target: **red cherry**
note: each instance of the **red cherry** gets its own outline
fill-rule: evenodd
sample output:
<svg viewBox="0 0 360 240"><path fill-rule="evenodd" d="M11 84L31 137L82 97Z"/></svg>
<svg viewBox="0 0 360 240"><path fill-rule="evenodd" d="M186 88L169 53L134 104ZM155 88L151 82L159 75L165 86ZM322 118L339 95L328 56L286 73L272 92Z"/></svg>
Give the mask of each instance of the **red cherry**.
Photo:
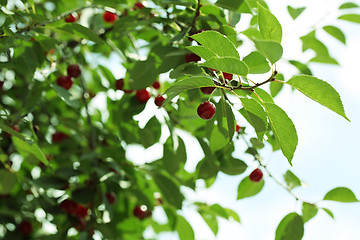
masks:
<svg viewBox="0 0 360 240"><path fill-rule="evenodd" d="M57 85L58 85L68 90L69 89L72 87L73 83L73 82L70 76L66 76L62 75L57 78Z"/></svg>
<svg viewBox="0 0 360 240"><path fill-rule="evenodd" d="M116 200L116 195L112 192L107 192L105 196L110 205L114 204Z"/></svg>
<svg viewBox="0 0 360 240"><path fill-rule="evenodd" d="M88 208L80 204L77 204L77 207L74 213L75 216L79 218L85 218L88 214Z"/></svg>
<svg viewBox="0 0 360 240"><path fill-rule="evenodd" d="M214 71L216 72L217 70L216 69L208 68L209 70Z"/></svg>
<svg viewBox="0 0 360 240"><path fill-rule="evenodd" d="M30 235L33 229L32 228L32 224L28 221L25 220L21 222L19 226L20 231L22 234L27 236Z"/></svg>
<svg viewBox="0 0 360 240"><path fill-rule="evenodd" d="M116 80L115 84L115 88L118 90L123 90L124 84L124 79L122 78L117 80Z"/></svg>
<svg viewBox="0 0 360 240"><path fill-rule="evenodd" d="M126 94L131 94L133 91L134 90L124 89L123 88L123 92Z"/></svg>
<svg viewBox="0 0 360 240"><path fill-rule="evenodd" d="M156 89L160 89L160 85L159 81L155 81L152 85L153 88Z"/></svg>
<svg viewBox="0 0 360 240"><path fill-rule="evenodd" d="M262 171L258 168L254 170L253 170L249 176L250 180L254 182L258 182L262 179L263 175Z"/></svg>
<svg viewBox="0 0 360 240"><path fill-rule="evenodd" d="M236 124L236 132L239 132L241 128L240 125Z"/></svg>
<svg viewBox="0 0 360 240"><path fill-rule="evenodd" d="M0 81L0 89L2 89L4 84L4 81Z"/></svg>
<svg viewBox="0 0 360 240"><path fill-rule="evenodd" d="M212 93L214 91L215 87L201 87L200 89L203 93L208 95Z"/></svg>
<svg viewBox="0 0 360 240"><path fill-rule="evenodd" d="M149 217L153 214L152 213L150 210L149 211L145 205L137 205L133 210L133 215L139 219L141 220L145 218Z"/></svg>
<svg viewBox="0 0 360 240"><path fill-rule="evenodd" d="M80 65L74 64L72 64L67 67L67 72L68 76L75 78L79 77L81 74L81 70L79 66Z"/></svg>
<svg viewBox="0 0 360 240"><path fill-rule="evenodd" d="M145 89L140 89L142 90L137 90L136 94L136 98L137 98L139 102L144 103L145 103L149 100L150 96L150 93Z"/></svg>
<svg viewBox="0 0 360 240"><path fill-rule="evenodd" d="M205 120L210 120L214 115L216 111L216 107L212 102L206 101L202 103L201 103L197 109L197 112L200 117Z"/></svg>
<svg viewBox="0 0 360 240"><path fill-rule="evenodd" d="M233 76L233 74L231 74L223 72L223 74L224 78L228 80L232 80Z"/></svg>
<svg viewBox="0 0 360 240"><path fill-rule="evenodd" d="M190 62L197 62L201 60L201 58L197 55L194 53L187 53L185 56L185 61L189 63Z"/></svg>
<svg viewBox="0 0 360 240"><path fill-rule="evenodd" d="M72 14L69 14L69 15L65 17L65 22L71 23L76 22L77 18Z"/></svg>
<svg viewBox="0 0 360 240"><path fill-rule="evenodd" d="M107 11L105 13L104 11L103 17L104 21L109 23L113 23L118 17L117 14Z"/></svg>
<svg viewBox="0 0 360 240"><path fill-rule="evenodd" d="M78 205L75 201L68 199L66 199L60 203L60 208L64 211L72 215L74 215L77 210L78 206Z"/></svg>
<svg viewBox="0 0 360 240"><path fill-rule="evenodd" d="M70 137L66 134L62 132L58 132L60 131L56 132L52 135L52 142L55 143L59 143L68 138Z"/></svg>
<svg viewBox="0 0 360 240"><path fill-rule="evenodd" d="M165 97L164 97L160 95L156 97L155 100L155 105L159 107L161 107L164 101L165 101Z"/></svg>
<svg viewBox="0 0 360 240"><path fill-rule="evenodd" d="M135 9L143 9L145 6L140 2L136 2L134 6L135 6Z"/></svg>

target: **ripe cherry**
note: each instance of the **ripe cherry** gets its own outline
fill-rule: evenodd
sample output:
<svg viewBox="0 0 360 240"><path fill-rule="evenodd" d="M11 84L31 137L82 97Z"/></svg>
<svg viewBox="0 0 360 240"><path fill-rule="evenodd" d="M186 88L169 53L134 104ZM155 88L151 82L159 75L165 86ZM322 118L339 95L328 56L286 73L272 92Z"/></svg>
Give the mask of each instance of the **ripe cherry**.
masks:
<svg viewBox="0 0 360 240"><path fill-rule="evenodd" d="M161 95L160 95L156 97L155 100L155 104L156 106L161 107L164 101L165 101L165 97L164 97Z"/></svg>
<svg viewBox="0 0 360 240"><path fill-rule="evenodd" d="M239 132L241 128L240 125L236 124L236 132Z"/></svg>
<svg viewBox="0 0 360 240"><path fill-rule="evenodd" d="M69 89L72 87L73 83L73 82L70 76L66 76L62 75L57 78L57 85L58 85L68 90Z"/></svg>
<svg viewBox="0 0 360 240"><path fill-rule="evenodd" d="M140 103L145 103L149 100L150 96L150 93L145 89L140 89L142 90L137 90L136 95L136 97Z"/></svg>
<svg viewBox="0 0 360 240"><path fill-rule="evenodd" d="M64 211L72 215L74 215L77 210L78 206L78 204L74 201L70 199L67 199L63 200L60 204L60 208Z"/></svg>
<svg viewBox="0 0 360 240"><path fill-rule="evenodd" d="M223 74L224 78L228 80L232 80L233 76L233 74L223 72Z"/></svg>
<svg viewBox="0 0 360 240"><path fill-rule="evenodd" d="M76 22L77 18L72 14L69 14L69 15L65 17L65 22L71 23Z"/></svg>
<svg viewBox="0 0 360 240"><path fill-rule="evenodd" d="M134 6L135 9L143 9L145 6L140 2L136 2Z"/></svg>
<svg viewBox="0 0 360 240"><path fill-rule="evenodd" d="M160 85L159 81L155 81L152 85L153 88L156 89L160 89Z"/></svg>
<svg viewBox="0 0 360 240"><path fill-rule="evenodd" d="M62 132L58 131L59 132L55 132L52 136L52 142L55 143L59 143L68 138L70 137L66 134Z"/></svg>
<svg viewBox="0 0 360 240"><path fill-rule="evenodd" d="M4 84L4 81L0 81L0 89L2 89Z"/></svg>
<svg viewBox="0 0 360 240"><path fill-rule="evenodd" d="M103 17L104 21L109 23L113 23L118 17L117 14L107 11L105 13L104 11Z"/></svg>
<svg viewBox="0 0 360 240"><path fill-rule="evenodd" d="M74 215L79 218L85 218L88 214L88 208L80 204L77 204L76 211L75 209Z"/></svg>
<svg viewBox="0 0 360 240"><path fill-rule="evenodd" d="M112 192L107 192L105 196L110 205L114 204L116 200L116 195Z"/></svg>
<svg viewBox="0 0 360 240"><path fill-rule="evenodd" d="M86 223L85 219L81 218L79 218L78 221L77 225L74 226L74 227L78 232L83 231L86 229Z"/></svg>
<svg viewBox="0 0 360 240"><path fill-rule="evenodd" d="M27 236L30 235L33 229L32 228L32 224L28 221L25 220L21 222L19 226L20 231L22 234Z"/></svg>
<svg viewBox="0 0 360 240"><path fill-rule="evenodd" d="M200 90L205 94L209 95L214 91L215 87L201 87Z"/></svg>
<svg viewBox="0 0 360 240"><path fill-rule="evenodd" d="M127 89L123 89L123 92L126 94L130 94L135 90Z"/></svg>
<svg viewBox="0 0 360 240"><path fill-rule="evenodd" d="M253 170L249 176L250 180L254 182L258 182L262 179L263 175L262 171L258 168L254 169L256 170Z"/></svg>
<svg viewBox="0 0 360 240"><path fill-rule="evenodd" d="M79 77L81 74L81 70L78 64L70 64L67 68L67 72L68 76L75 78Z"/></svg>
<svg viewBox="0 0 360 240"><path fill-rule="evenodd" d="M201 58L197 55L194 53L187 53L185 56L185 61L189 63L190 62L197 62L201 60Z"/></svg>
<svg viewBox="0 0 360 240"><path fill-rule="evenodd" d="M150 217L152 214L152 212L148 210L148 208L144 205L137 205L133 210L133 215L139 219L141 220L145 218Z"/></svg>
<svg viewBox="0 0 360 240"><path fill-rule="evenodd" d="M202 103L201 103L197 109L197 112L200 117L205 120L210 120L214 115L216 111L216 107L212 102L206 101Z"/></svg>
<svg viewBox="0 0 360 240"><path fill-rule="evenodd" d="M124 79L122 78L115 81L115 88L118 90L123 90L124 84Z"/></svg>

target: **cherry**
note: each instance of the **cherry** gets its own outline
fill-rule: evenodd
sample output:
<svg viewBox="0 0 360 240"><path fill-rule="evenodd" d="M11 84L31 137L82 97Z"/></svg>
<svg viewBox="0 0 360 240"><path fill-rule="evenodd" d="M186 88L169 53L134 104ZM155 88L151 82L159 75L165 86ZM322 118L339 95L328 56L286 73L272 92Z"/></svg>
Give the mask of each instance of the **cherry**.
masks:
<svg viewBox="0 0 360 240"><path fill-rule="evenodd" d="M107 192L105 196L110 205L114 204L116 200L116 195L112 192Z"/></svg>
<svg viewBox="0 0 360 240"><path fill-rule="evenodd" d="M66 134L62 132L58 131L59 132L55 132L52 136L52 142L55 143L59 143L68 138L70 137Z"/></svg>
<svg viewBox="0 0 360 240"><path fill-rule="evenodd" d="M144 205L137 205L133 210L133 215L136 217L141 220L145 218L150 217L152 214L152 212L148 210L146 206Z"/></svg>
<svg viewBox="0 0 360 240"><path fill-rule="evenodd" d="M75 209L74 215L79 218L85 218L88 214L88 208L80 204L77 204L76 211Z"/></svg>
<svg viewBox="0 0 360 240"><path fill-rule="evenodd" d="M161 95L160 95L156 97L155 100L155 104L156 106L161 107L164 101L165 101L165 97L164 97Z"/></svg>
<svg viewBox="0 0 360 240"><path fill-rule="evenodd" d="M13 127L12 125L12 129L15 131L20 132L20 129L18 125L14 125ZM10 138L11 136L12 135L6 132L4 132L6 137Z"/></svg>
<svg viewBox="0 0 360 240"><path fill-rule="evenodd" d="M145 89L140 89L142 90L137 90L136 94L136 98L137 98L139 102L144 103L145 103L149 100L150 96L150 93Z"/></svg>
<svg viewBox="0 0 360 240"><path fill-rule="evenodd" d="M197 62L201 60L201 58L197 55L194 53L187 53L185 56L185 61L189 63L190 62Z"/></svg>
<svg viewBox="0 0 360 240"><path fill-rule="evenodd" d="M197 109L197 112L200 117L205 120L210 120L214 115L216 111L216 107L215 106L212 102L206 101L202 103L201 103Z"/></svg>
<svg viewBox="0 0 360 240"><path fill-rule="evenodd" d="M156 89L160 89L160 85L159 81L155 81L152 85L153 88Z"/></svg>
<svg viewBox="0 0 360 240"><path fill-rule="evenodd" d="M223 72L223 74L224 78L228 80L232 80L233 76L233 74Z"/></svg>
<svg viewBox="0 0 360 240"><path fill-rule="evenodd" d="M123 89L123 92L126 94L131 94L133 91L134 90L128 89Z"/></svg>
<svg viewBox="0 0 360 240"><path fill-rule="evenodd" d="M135 6L135 9L143 9L145 6L140 2L136 2L134 6Z"/></svg>
<svg viewBox="0 0 360 240"><path fill-rule="evenodd" d="M112 23L118 18L117 14L107 11L105 11L103 15L103 18L105 22Z"/></svg>
<svg viewBox="0 0 360 240"><path fill-rule="evenodd" d="M263 175L262 171L258 168L254 169L256 170L253 170L249 176L250 180L254 182L258 182L262 179Z"/></svg>
<svg viewBox="0 0 360 240"><path fill-rule="evenodd" d="M79 77L81 74L81 70L79 66L80 65L74 64L70 64L67 68L67 72L68 76L75 78Z"/></svg>
<svg viewBox="0 0 360 240"><path fill-rule="evenodd" d="M201 87L200 89L203 93L208 95L212 93L214 91L215 87Z"/></svg>
<svg viewBox="0 0 360 240"><path fill-rule="evenodd" d="M236 124L236 132L239 132L241 128L240 125Z"/></svg>
<svg viewBox="0 0 360 240"><path fill-rule="evenodd" d="M78 206L78 205L75 201L68 199L63 200L60 204L60 208L64 211L72 215L74 215L77 210Z"/></svg>
<svg viewBox="0 0 360 240"><path fill-rule="evenodd" d="M124 84L124 79L122 78L115 81L115 88L118 90L123 90Z"/></svg>
<svg viewBox="0 0 360 240"><path fill-rule="evenodd" d="M57 85L58 85L68 90L69 89L72 87L73 83L73 82L70 76L66 76L62 75L57 78Z"/></svg>
<svg viewBox="0 0 360 240"><path fill-rule="evenodd" d="M216 72L217 70L216 69L208 68L209 70L214 71Z"/></svg>
<svg viewBox="0 0 360 240"><path fill-rule="evenodd" d="M65 22L71 23L76 22L77 18L72 14L69 14L69 15L65 17Z"/></svg>
<svg viewBox="0 0 360 240"><path fill-rule="evenodd" d="M21 222L19 226L20 231L22 234L27 236L30 235L33 229L32 228L32 224L28 221L25 220Z"/></svg>
<svg viewBox="0 0 360 240"><path fill-rule="evenodd" d="M4 84L4 81L0 81L0 89L2 89Z"/></svg>

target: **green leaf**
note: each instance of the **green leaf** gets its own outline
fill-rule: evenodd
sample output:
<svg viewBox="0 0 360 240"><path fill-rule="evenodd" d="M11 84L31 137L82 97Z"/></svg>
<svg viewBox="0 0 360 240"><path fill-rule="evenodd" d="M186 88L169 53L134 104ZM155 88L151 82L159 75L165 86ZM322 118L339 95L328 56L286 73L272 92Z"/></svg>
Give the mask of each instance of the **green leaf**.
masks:
<svg viewBox="0 0 360 240"><path fill-rule="evenodd" d="M230 57L216 57L208 60L204 63L199 65L206 67L216 69L216 70L224 72L238 75L242 76L246 76L248 73L248 68L246 64L242 61L236 58Z"/></svg>
<svg viewBox="0 0 360 240"><path fill-rule="evenodd" d="M307 7L294 8L290 6L287 6L287 9L289 14L292 18L294 21L306 8Z"/></svg>
<svg viewBox="0 0 360 240"><path fill-rule="evenodd" d="M251 181L249 177L245 177L240 183L238 187L238 193L237 198L238 200L241 199L254 196L255 195L259 193L262 189L265 183L263 179L262 178L259 182L255 182Z"/></svg>
<svg viewBox="0 0 360 240"><path fill-rule="evenodd" d="M147 60L143 61L137 61L128 71L130 76L132 80L130 83L130 89L134 89L135 90L140 89L144 89L147 87L152 85L156 79L158 75L156 68L155 61L154 57L149 57Z"/></svg>
<svg viewBox="0 0 360 240"><path fill-rule="evenodd" d="M322 210L324 210L333 220L334 218L334 214L333 214L331 210L330 212L330 210L326 208L322 208Z"/></svg>
<svg viewBox="0 0 360 240"><path fill-rule="evenodd" d="M36 143L34 143L30 144L14 136L12 136L12 141L17 152L27 161L34 164L38 162L38 161L42 162L46 165L48 165L48 161L43 153Z"/></svg>
<svg viewBox="0 0 360 240"><path fill-rule="evenodd" d="M345 187L337 187L339 188L335 188L330 191L325 195L324 200L336 201L341 202L359 202L359 201L351 190Z"/></svg>
<svg viewBox="0 0 360 240"><path fill-rule="evenodd" d="M284 179L290 189L297 188L295 187L301 186L301 182L298 177L289 170L284 174Z"/></svg>
<svg viewBox="0 0 360 240"><path fill-rule="evenodd" d="M281 45L277 42L273 41L257 40L253 39L256 48L273 64L279 60L281 59L283 53L283 49Z"/></svg>
<svg viewBox="0 0 360 240"><path fill-rule="evenodd" d="M9 194L15 186L17 182L17 178L16 174L10 172L5 169L0 169L0 194Z"/></svg>
<svg viewBox="0 0 360 240"><path fill-rule="evenodd" d="M53 84L51 85L57 93L60 98L68 105L74 108L78 108L80 107L80 103L77 98L76 100L71 93L67 90L57 85Z"/></svg>
<svg viewBox="0 0 360 240"><path fill-rule="evenodd" d="M295 60L289 60L289 63L296 67L302 74L311 75L312 75L312 73L310 69L309 69L307 65Z"/></svg>
<svg viewBox="0 0 360 240"><path fill-rule="evenodd" d="M72 23L70 24L66 24L62 27L58 29L61 29L74 34L80 37L94 42L98 44L104 44L104 42L95 32L88 28L76 23Z"/></svg>
<svg viewBox="0 0 360 240"><path fill-rule="evenodd" d="M344 44L346 44L346 38L344 33L338 28L337 27L328 25L329 26L324 26L323 28L326 32L332 36L337 39Z"/></svg>
<svg viewBox="0 0 360 240"><path fill-rule="evenodd" d="M224 130L223 132L224 127L223 126L219 126L219 122L218 125L214 126L212 129L209 141L210 145L210 148L212 152L215 152L222 149L223 148L227 145L228 145L230 140L229 139L227 131L224 135Z"/></svg>
<svg viewBox="0 0 360 240"><path fill-rule="evenodd" d="M281 26L279 22L276 18L269 10L264 7L258 2L257 4L259 9L258 20L260 32L264 40L268 40L273 41L280 43L282 38L282 30Z"/></svg>
<svg viewBox="0 0 360 240"><path fill-rule="evenodd" d="M311 204L304 202L302 206L302 216L304 223L305 223L314 217L315 217L318 211L317 205Z"/></svg>
<svg viewBox="0 0 360 240"><path fill-rule="evenodd" d="M179 215L177 215L176 226L176 230L178 233L180 240L191 240L195 239L194 234L193 228L192 227L185 218Z"/></svg>
<svg viewBox="0 0 360 240"><path fill-rule="evenodd" d="M360 25L360 15L358 14L346 14L344 15L343 15L339 17L338 18L338 19L347 21L355 23L359 23Z"/></svg>
<svg viewBox="0 0 360 240"><path fill-rule="evenodd" d="M228 215L226 211L223 207L218 204L215 204L211 205L209 209L218 216L224 218L224 219L228 219L229 216Z"/></svg>
<svg viewBox="0 0 360 240"><path fill-rule="evenodd" d="M183 202L184 197L180 191L179 187L172 179L162 174L158 173L153 175L154 180L159 188L165 199L168 203L179 209L181 209L182 205L182 200Z"/></svg>
<svg viewBox="0 0 360 240"><path fill-rule="evenodd" d="M229 105L222 97L217 105L216 103L216 118L218 122L218 126L223 135L228 137L229 141L231 141L233 137L235 130L235 126L234 115L230 105Z"/></svg>
<svg viewBox="0 0 360 240"><path fill-rule="evenodd" d="M191 64L185 63L187 64L182 64L177 67L172 71L170 73L170 78L175 79L182 77L186 75L200 75L204 74L204 72L202 68L197 65L193 64Z"/></svg>
<svg viewBox="0 0 360 240"><path fill-rule="evenodd" d="M241 160L234 158L231 156L227 158L225 158L219 159L220 163L220 171L221 171L226 174L231 175L239 175L243 173L247 168L247 165Z"/></svg>
<svg viewBox="0 0 360 240"><path fill-rule="evenodd" d="M206 60L216 57L217 55L213 52L207 48L203 46L188 46L186 48L194 53L200 57Z"/></svg>
<svg viewBox="0 0 360 240"><path fill-rule="evenodd" d="M218 0L215 4L221 7L222 8L228 9L233 11L237 11L239 10L241 5L243 4L244 0L236 0L238 1L230 0Z"/></svg>
<svg viewBox="0 0 360 240"><path fill-rule="evenodd" d="M313 100L328 108L346 119L350 121L345 115L344 108L342 102L338 93L331 85L324 81L312 76L304 75L295 76L290 79L286 83L295 88Z"/></svg>
<svg viewBox="0 0 360 240"><path fill-rule="evenodd" d="M264 103L265 109L268 115L269 121L272 128L274 134L280 146L280 148L284 155L288 160L291 166L291 161L293 157L294 152L295 152L298 141L297 133L294 124L284 111L278 106L272 103Z"/></svg>
<svg viewBox="0 0 360 240"><path fill-rule="evenodd" d="M246 115L244 116L248 121L254 128L256 132L257 136L260 141L262 141L264 135L267 129L267 125L268 125L267 121L267 117L266 113L263 108L257 101L253 99L242 98L240 99L241 101Z"/></svg>
<svg viewBox="0 0 360 240"><path fill-rule="evenodd" d="M353 8L357 8L360 6L352 2L346 2L348 3L344 3L338 8L341 9L346 9Z"/></svg>
<svg viewBox="0 0 360 240"><path fill-rule="evenodd" d="M218 230L218 223L216 215L208 212L206 211L199 211L201 216L210 228L216 237Z"/></svg>
<svg viewBox="0 0 360 240"><path fill-rule="evenodd" d="M191 38L195 39L198 42L203 46L207 48L211 51L213 52L220 57L230 57L238 59L240 59L239 54L234 44L225 36L218 32L214 31L205 31L198 34L191 35Z"/></svg>
<svg viewBox="0 0 360 240"><path fill-rule="evenodd" d="M226 208L224 208L227 213L228 216L234 220L240 223L241 222L240 219L239 215L234 211L230 209Z"/></svg>
<svg viewBox="0 0 360 240"><path fill-rule="evenodd" d="M276 230L276 233L275 240L301 240L304 234L304 226L303 219L296 213L290 213L282 219Z"/></svg>
<svg viewBox="0 0 360 240"><path fill-rule="evenodd" d="M41 177L33 181L34 185L38 187L40 187L46 189L52 188L59 189L63 188L68 182L67 180L52 176L41 176Z"/></svg>
<svg viewBox="0 0 360 240"><path fill-rule="evenodd" d="M268 62L264 56L259 52L255 51L246 56L243 60L245 62L249 69L249 74L260 74L269 72L271 69Z"/></svg>
<svg viewBox="0 0 360 240"><path fill-rule="evenodd" d="M167 99L164 101L163 105L164 105L170 101L170 100L184 91L196 88L205 87L215 87L215 86L211 77L205 76L192 76L176 82L169 87L165 92L166 93L163 93L167 95Z"/></svg>

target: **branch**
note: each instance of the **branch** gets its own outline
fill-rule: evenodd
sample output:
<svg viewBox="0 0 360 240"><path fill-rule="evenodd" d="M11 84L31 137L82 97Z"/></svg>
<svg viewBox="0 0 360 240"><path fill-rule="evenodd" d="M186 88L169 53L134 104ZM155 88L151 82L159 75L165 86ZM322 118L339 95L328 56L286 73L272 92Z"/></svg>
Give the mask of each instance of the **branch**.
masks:
<svg viewBox="0 0 360 240"><path fill-rule="evenodd" d="M201 0L197 0L197 7L195 13L195 17L194 15L193 21L191 25L191 27L189 32L191 33L195 32L196 27L196 23L199 15L200 15L200 9L202 5L201 4Z"/></svg>

